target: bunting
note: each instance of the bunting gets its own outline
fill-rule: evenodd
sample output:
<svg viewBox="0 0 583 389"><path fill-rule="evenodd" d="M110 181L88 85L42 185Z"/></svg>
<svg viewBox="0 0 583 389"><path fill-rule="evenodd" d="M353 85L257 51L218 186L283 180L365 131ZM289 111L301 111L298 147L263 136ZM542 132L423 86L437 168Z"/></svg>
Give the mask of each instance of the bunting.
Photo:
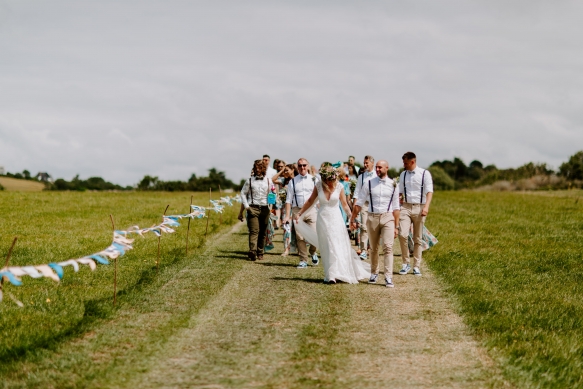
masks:
<svg viewBox="0 0 583 389"><path fill-rule="evenodd" d="M213 211L218 213L222 213L224 209L224 204L232 206L234 201L241 200L236 197L222 197L218 200L211 200L212 207L208 208L194 205L191 205L191 212L187 214L167 215L162 216L162 223L148 228L141 228L137 225L124 230L115 230L113 233L113 241L108 247L101 251L80 258L67 260L60 262L53 262L46 264L23 266L10 266L0 269L0 278L7 281L16 286L22 286L22 277L27 276L34 278L50 278L58 283L64 276L64 267L71 266L75 272L79 271L80 265L87 265L92 271L97 268L97 264L106 265L110 264L109 260L115 259L120 257L133 248L134 239L130 239L128 236L135 234L142 236L150 232L160 237L163 233L175 233L175 228L180 226L179 220L186 218L195 219L200 219L206 216L207 211ZM0 303L3 298L2 291L0 288Z"/></svg>

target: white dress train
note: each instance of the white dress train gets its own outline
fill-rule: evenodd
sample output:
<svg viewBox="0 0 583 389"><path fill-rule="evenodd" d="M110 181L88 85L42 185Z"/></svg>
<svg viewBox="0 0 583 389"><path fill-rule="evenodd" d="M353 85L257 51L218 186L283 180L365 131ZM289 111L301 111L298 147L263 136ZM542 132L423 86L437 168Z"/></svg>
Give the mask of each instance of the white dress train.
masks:
<svg viewBox="0 0 583 389"><path fill-rule="evenodd" d="M319 209L316 224L316 232L302 220L295 224L295 229L311 244L315 245L320 251L326 281L337 280L353 284L370 277L370 264L361 260L351 246L350 241L340 209L340 192L344 186L337 184L328 201L320 181L317 181L316 186L318 191Z"/></svg>

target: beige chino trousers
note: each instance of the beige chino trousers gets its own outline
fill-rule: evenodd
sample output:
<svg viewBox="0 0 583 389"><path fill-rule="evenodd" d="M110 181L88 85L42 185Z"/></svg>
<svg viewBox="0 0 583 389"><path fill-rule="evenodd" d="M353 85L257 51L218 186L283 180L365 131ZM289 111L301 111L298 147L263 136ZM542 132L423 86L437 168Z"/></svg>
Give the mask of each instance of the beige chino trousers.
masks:
<svg viewBox="0 0 583 389"><path fill-rule="evenodd" d="M421 214L424 204L418 204L402 203L400 213L399 227L400 231L399 236L400 245L403 264L410 264L410 256L408 246L408 238L411 225L413 223L414 259L414 267L420 267L422 259L422 240L423 228L426 218L425 216L421 216Z"/></svg>
<svg viewBox="0 0 583 389"><path fill-rule="evenodd" d="M384 270L385 278L391 278L393 273L393 264L394 260L393 253L395 222L394 216L392 212L386 212L381 214L368 213L367 226L371 249L371 274L379 274L379 245L381 238L383 242Z"/></svg>
<svg viewBox="0 0 583 389"><path fill-rule="evenodd" d="M360 241L359 246L361 250L366 251L367 249L367 243L369 239L367 224L368 218L368 212L366 211L369 207L369 203L367 200L363 205L362 209L360 213L361 217L360 236Z"/></svg>
<svg viewBox="0 0 583 389"><path fill-rule="evenodd" d="M296 235L296 242L299 256L301 260L307 262L308 260L308 251L306 242L304 238L295 229ZM301 216L302 219L309 218L313 221L312 222L311 227L316 231L316 224L317 214L315 206L314 206ZM301 209L300 207L292 207L292 218L294 218ZM316 253L317 249L314 245L310 245L309 253L310 257Z"/></svg>

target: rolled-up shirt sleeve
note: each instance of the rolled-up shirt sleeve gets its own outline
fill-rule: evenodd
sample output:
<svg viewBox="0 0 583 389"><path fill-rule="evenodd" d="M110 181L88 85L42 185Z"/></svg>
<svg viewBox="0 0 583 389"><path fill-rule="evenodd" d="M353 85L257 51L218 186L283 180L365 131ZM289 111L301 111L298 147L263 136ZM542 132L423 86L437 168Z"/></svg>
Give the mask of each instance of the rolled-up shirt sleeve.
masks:
<svg viewBox="0 0 583 389"><path fill-rule="evenodd" d="M392 199L391 206L391 211L400 210L400 206L399 195L400 194L399 185L398 185L394 187L394 193Z"/></svg>
<svg viewBox="0 0 583 389"><path fill-rule="evenodd" d="M424 192L427 193L433 193L434 189L433 186L433 182L431 172L430 174L429 170L426 170L424 186Z"/></svg>
<svg viewBox="0 0 583 389"><path fill-rule="evenodd" d="M362 208L366 199L368 198L369 194L368 186L363 186L365 187L360 188L360 190L362 193L362 195L357 198L357 200L356 205L360 206ZM355 191L355 196L356 194L356 189Z"/></svg>
<svg viewBox="0 0 583 389"><path fill-rule="evenodd" d="M249 206L247 198L249 191L249 180L247 180L243 186L242 190L241 191L241 197L242 205L243 203L245 209L249 208Z"/></svg>
<svg viewBox="0 0 583 389"><path fill-rule="evenodd" d="M362 175L357 177L357 181L353 197L353 199L357 200L360 196L360 192L362 189L362 183L364 180L364 172Z"/></svg>

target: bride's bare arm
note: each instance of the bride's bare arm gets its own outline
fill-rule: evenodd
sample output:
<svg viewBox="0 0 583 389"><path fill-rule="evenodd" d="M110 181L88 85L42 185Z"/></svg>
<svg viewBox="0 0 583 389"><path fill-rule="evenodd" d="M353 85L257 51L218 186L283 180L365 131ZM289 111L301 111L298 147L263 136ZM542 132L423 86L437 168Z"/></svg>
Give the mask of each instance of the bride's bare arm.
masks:
<svg viewBox="0 0 583 389"><path fill-rule="evenodd" d="M346 215L351 215L351 211L352 212L347 202L347 199L344 190L341 190L340 193L340 200L344 210L346 213Z"/></svg>
<svg viewBox="0 0 583 389"><path fill-rule="evenodd" d="M304 205L296 216L296 221L298 221L300 216L313 205L318 195L318 192L316 187L314 187L313 191L310 197L305 203Z"/></svg>

